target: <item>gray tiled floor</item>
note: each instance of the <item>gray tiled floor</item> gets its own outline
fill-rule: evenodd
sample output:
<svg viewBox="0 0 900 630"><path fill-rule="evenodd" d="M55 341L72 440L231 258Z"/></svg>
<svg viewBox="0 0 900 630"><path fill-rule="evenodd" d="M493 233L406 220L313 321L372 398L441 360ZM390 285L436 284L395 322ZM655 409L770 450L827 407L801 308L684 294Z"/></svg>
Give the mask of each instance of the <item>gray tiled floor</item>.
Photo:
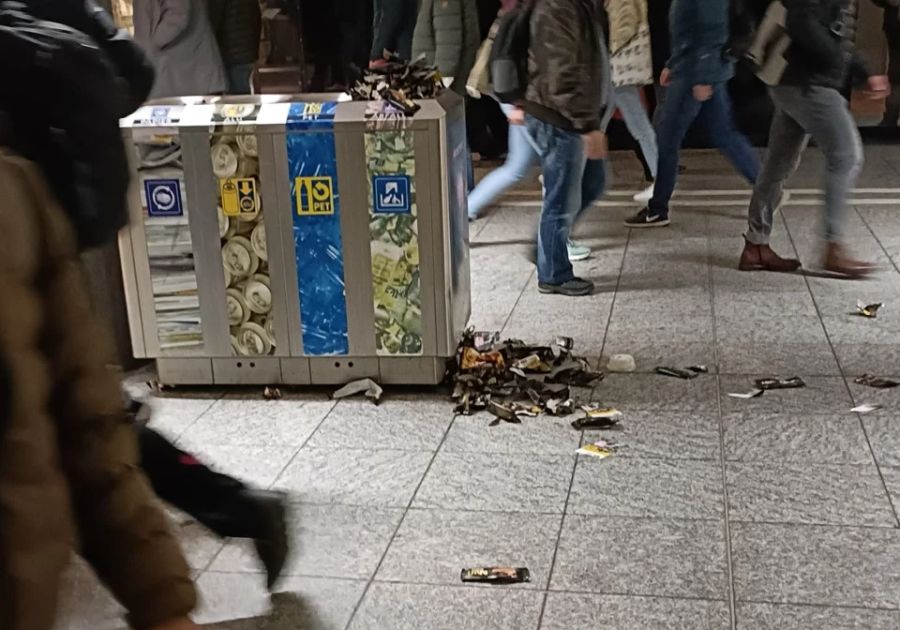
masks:
<svg viewBox="0 0 900 630"><path fill-rule="evenodd" d="M506 205L472 226L473 324L540 343L560 333L575 336L579 352L601 363L613 353L634 353L639 373L609 376L586 396L624 411L624 430L611 435L629 447L608 461L579 457L573 450L600 434L574 432L565 419L532 419L519 426L489 427L487 416L453 417L451 404L438 392L390 392L378 408L361 399L331 403L324 392L292 393L280 402L261 401L258 392L188 392L157 400L154 425L220 468L260 485L286 489L292 497L294 551L276 596L266 594L257 561L247 541L222 541L178 515L175 522L204 598L196 620L218 630L467 630L471 629L760 630L882 630L900 628L900 390L878 391L852 383L861 372L900 375L900 190L893 194L856 193L847 231L855 248L884 265L877 279L859 284L811 275L743 274L736 270L747 192L717 155L690 155L682 190L735 190L721 195L681 195L671 230L625 231L619 222L632 207L614 193L576 231L596 256L576 267L601 287L591 298L571 300L537 294L532 266L525 259L538 211L534 186L514 192ZM60 629L121 628L121 611L80 562L67 574ZM800 192L779 218L773 244L815 265L819 216L814 197ZM528 565L531 584L494 588L462 586L458 570L472 564ZM861 187L900 186L898 148L869 146ZM809 387L741 401L726 394L748 391L760 375L804 376ZM656 365L708 364L711 373L687 382L651 374ZM792 187L817 187L823 160L811 151ZM630 156L614 159L619 189L638 187ZM856 300L889 302L877 321L852 317ZM860 418L849 409L867 401L885 408Z"/></svg>

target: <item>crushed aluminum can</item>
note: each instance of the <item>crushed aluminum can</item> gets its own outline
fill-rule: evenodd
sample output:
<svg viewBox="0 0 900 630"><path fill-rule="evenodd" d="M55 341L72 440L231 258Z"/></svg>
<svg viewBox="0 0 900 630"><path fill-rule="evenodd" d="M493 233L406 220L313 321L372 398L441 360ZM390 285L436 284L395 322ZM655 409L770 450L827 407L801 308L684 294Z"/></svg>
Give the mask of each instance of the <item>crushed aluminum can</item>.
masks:
<svg viewBox="0 0 900 630"><path fill-rule="evenodd" d="M894 381L895 380L879 377L867 374L865 374L853 380L855 383L879 389L888 389L900 386L900 382Z"/></svg>
<svg viewBox="0 0 900 630"><path fill-rule="evenodd" d="M787 379L769 378L758 379L754 382L757 388L764 391L768 391L786 389L806 388L805 382L799 377L792 377Z"/></svg>
<svg viewBox="0 0 900 630"><path fill-rule="evenodd" d="M531 578L529 569L522 567L477 567L473 568L464 568L461 572L461 581L467 583L481 583L502 584L523 583L530 582Z"/></svg>
<svg viewBox="0 0 900 630"><path fill-rule="evenodd" d="M855 314L861 317L873 319L877 318L878 311L885 305L882 303L877 303L867 304L858 299L857 304L857 310Z"/></svg>
<svg viewBox="0 0 900 630"><path fill-rule="evenodd" d="M688 380L696 378L699 374L699 372L692 369L693 368L682 369L672 367L660 366L655 368L655 372L660 375L668 376Z"/></svg>

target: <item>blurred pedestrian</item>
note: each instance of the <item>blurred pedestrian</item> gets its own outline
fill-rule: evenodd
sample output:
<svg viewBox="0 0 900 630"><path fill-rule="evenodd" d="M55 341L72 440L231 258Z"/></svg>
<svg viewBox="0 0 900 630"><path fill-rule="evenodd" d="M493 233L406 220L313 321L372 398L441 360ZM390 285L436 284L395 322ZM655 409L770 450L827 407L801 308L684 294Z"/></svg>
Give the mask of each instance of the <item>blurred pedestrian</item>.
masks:
<svg viewBox="0 0 900 630"><path fill-rule="evenodd" d="M653 196L646 207L625 221L625 226L633 228L662 227L670 224L669 203L676 185L679 154L683 140L694 120L699 119L704 125L714 146L726 155L745 180L753 185L759 172L759 158L747 138L735 127L727 83L733 76L734 62L727 54L729 38L729 0L673 0L670 16L670 28L672 53L659 82L668 89L657 129L659 159Z"/></svg>
<svg viewBox="0 0 900 630"><path fill-rule="evenodd" d="M822 150L826 161L823 235L825 240L823 266L826 271L853 278L865 277L874 269L874 265L853 259L845 249L844 225L846 221L848 192L852 189L863 164L863 148L858 129L842 92L848 81L863 86L872 98L885 98L891 87L886 76L873 76L853 47L855 36L855 21L850 0L783 0L786 8L786 29L791 41L786 56L787 66L779 84L769 90L777 110L770 131L768 149L761 175L756 183L749 210L749 225L739 266L743 270L791 271L800 267L800 261L781 258L768 246L775 212L783 200L785 181L798 167L803 151L811 136Z"/></svg>
<svg viewBox="0 0 900 630"><path fill-rule="evenodd" d="M249 94L251 90L251 76L259 57L261 26L261 14L259 0L207 0L211 25L221 55L228 81L228 92L232 94Z"/></svg>
<svg viewBox="0 0 900 630"><path fill-rule="evenodd" d="M385 52L394 53L408 61L413 59L413 38L417 22L418 10L418 0L374 0L373 40L370 58L372 66L384 63L384 56Z"/></svg>
<svg viewBox="0 0 900 630"><path fill-rule="evenodd" d="M197 627L187 617L197 602L189 569L148 484L137 465L135 437L122 408L118 379L106 366L113 360L112 343L91 309L78 255L80 248L108 243L126 220L127 165L117 121L146 98L154 77L143 55L91 0L33 0L21 5L6 4L0 10L5 28L0 33L0 52L8 60L5 79L16 89L0 91L0 176L0 219L8 242L0 251L0 293L0 376L3 380L0 412L0 626L5 630L49 630L54 626L61 576L77 548L128 612L130 625L140 630L189 630Z"/></svg>
<svg viewBox="0 0 900 630"><path fill-rule="evenodd" d="M900 123L900 0L872 0L876 5L884 8L883 29L886 39L888 50L888 77L892 86L892 90L886 101L886 109L881 125L888 127L897 127Z"/></svg>
<svg viewBox="0 0 900 630"><path fill-rule="evenodd" d="M146 51L156 71L156 78L150 98L159 98L224 94L228 89L228 82L219 48L207 13L206 0L133 0L135 41Z"/></svg>

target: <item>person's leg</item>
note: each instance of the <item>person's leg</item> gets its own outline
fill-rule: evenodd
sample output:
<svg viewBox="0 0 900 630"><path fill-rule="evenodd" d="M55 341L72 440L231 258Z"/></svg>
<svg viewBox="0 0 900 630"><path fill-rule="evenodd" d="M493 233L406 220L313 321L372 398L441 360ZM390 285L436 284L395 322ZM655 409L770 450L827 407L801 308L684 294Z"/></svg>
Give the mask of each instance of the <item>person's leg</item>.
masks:
<svg viewBox="0 0 900 630"><path fill-rule="evenodd" d="M632 136L638 143L650 170L651 178L655 180L658 161L658 152L656 134L646 112L637 86L623 86L615 88L614 93L615 103L621 114L627 129Z"/></svg>
<svg viewBox="0 0 900 630"><path fill-rule="evenodd" d="M882 126L895 127L900 123L900 37L888 37L889 50L888 73L889 80L892 85L891 94L887 97L885 105L886 108L884 117L881 123ZM900 25L896 28L900 32Z"/></svg>
<svg viewBox="0 0 900 630"><path fill-rule="evenodd" d="M407 0L400 4L403 8L400 16L401 22L398 26L397 43L397 52L405 60L412 61L412 45L418 12L418 0ZM466 76L461 79L465 80Z"/></svg>
<svg viewBox="0 0 900 630"><path fill-rule="evenodd" d="M784 200L784 182L796 171L808 140L805 130L785 112L777 108L770 130L767 150L761 172L755 184L748 211L748 230L744 236L745 242L738 267L743 271L756 271L763 270L781 272L796 271L801 265L800 260L783 258L773 251L769 244L775 212Z"/></svg>
<svg viewBox="0 0 900 630"><path fill-rule="evenodd" d="M227 71L229 82L229 93L239 95L250 94L251 90L250 82L254 64L239 64L228 66Z"/></svg>
<svg viewBox="0 0 900 630"><path fill-rule="evenodd" d="M394 6L396 3L389 0L374 0L373 41L370 57L371 61L383 60L384 51L398 52L398 34L405 24L403 13Z"/></svg>
<svg viewBox="0 0 900 630"><path fill-rule="evenodd" d="M503 165L486 176L470 194L468 202L470 217L475 218L481 215L486 208L508 189L525 178L537 165L540 159L529 138L527 129L522 125L509 125L509 150L506 161Z"/></svg>
<svg viewBox="0 0 900 630"><path fill-rule="evenodd" d="M538 235L537 263L539 286L542 291L549 291L577 281L568 257L567 242L573 218L579 209L585 161L583 142L578 134L565 131L529 116L526 120L528 131L537 146L541 159L544 176L544 199ZM590 284L583 280L584 286L577 286L577 294L588 294L592 288Z"/></svg>
<svg viewBox="0 0 900 630"><path fill-rule="evenodd" d="M586 160L581 188L580 206L577 214L573 222L573 225L581 220L587 210L591 207L593 203L601 198L608 186L608 175L605 160Z"/></svg>
<svg viewBox="0 0 900 630"><path fill-rule="evenodd" d="M652 118L652 123L655 129L659 129L661 119L668 88L662 86L658 83L654 83L654 87L655 105Z"/></svg>
<svg viewBox="0 0 900 630"><path fill-rule="evenodd" d="M700 110L701 104L693 98L691 81L675 79L669 87L657 132L658 152L659 157L653 197L646 208L627 220L626 225L630 227L647 227L668 225L669 202L674 191L678 172L678 162L681 145L687 132Z"/></svg>
<svg viewBox="0 0 900 630"><path fill-rule="evenodd" d="M762 168L753 190L748 212L748 230L745 235L747 242L756 245L768 245L773 225L774 214L783 199L785 181L796 171L809 138L803 127L781 109L776 109L769 135L768 146Z"/></svg>
<svg viewBox="0 0 900 630"><path fill-rule="evenodd" d="M287 558L288 548L285 519L284 494L252 490L236 479L213 471L191 455L177 448L161 434L146 426L136 426L141 467L159 497L189 515L221 537L249 538L254 540L259 556L266 569L270 589L277 580Z"/></svg>
<svg viewBox="0 0 900 630"><path fill-rule="evenodd" d="M847 195L854 185L863 164L863 148L858 129L845 100L837 90L820 87L813 87L804 89L781 86L773 89L773 98L777 105L804 127L821 149L826 159L826 173L824 211L824 236L826 243L825 270L854 277L862 277L871 272L874 266L848 258L843 249L844 230L847 214Z"/></svg>
<svg viewBox="0 0 900 630"><path fill-rule="evenodd" d="M715 85L712 97L702 105L700 116L701 121L706 127L712 142L730 161L738 171L751 185L755 183L759 175L760 163L759 156L745 135L737 129L734 123L732 106L726 83Z"/></svg>

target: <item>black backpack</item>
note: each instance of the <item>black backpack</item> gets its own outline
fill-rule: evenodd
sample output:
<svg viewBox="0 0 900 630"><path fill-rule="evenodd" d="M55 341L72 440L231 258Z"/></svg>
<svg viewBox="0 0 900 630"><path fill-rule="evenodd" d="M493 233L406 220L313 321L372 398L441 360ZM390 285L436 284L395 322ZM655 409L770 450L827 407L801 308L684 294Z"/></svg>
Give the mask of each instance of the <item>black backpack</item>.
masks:
<svg viewBox="0 0 900 630"><path fill-rule="evenodd" d="M526 0L517 7L509 11L500 18L490 57L490 76L495 96L503 103L514 104L524 100L528 82L528 61L530 41L530 26L534 5L534 0Z"/></svg>

